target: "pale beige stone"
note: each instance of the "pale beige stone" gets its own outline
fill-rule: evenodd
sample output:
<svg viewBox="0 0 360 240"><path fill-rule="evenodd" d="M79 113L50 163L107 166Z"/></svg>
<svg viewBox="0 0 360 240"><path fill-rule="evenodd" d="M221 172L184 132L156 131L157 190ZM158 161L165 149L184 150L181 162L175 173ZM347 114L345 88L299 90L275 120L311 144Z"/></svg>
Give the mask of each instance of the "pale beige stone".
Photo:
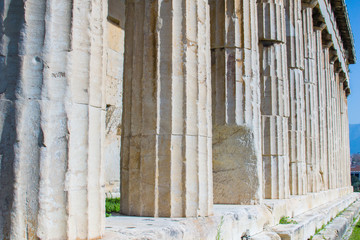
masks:
<svg viewBox="0 0 360 240"><path fill-rule="evenodd" d="M311 159L305 159L305 108L304 85L304 51L302 17L301 8L302 10L301 0L290 0L285 2L286 22L286 29L287 37L286 41L287 47L287 67L288 65L289 97L290 110L289 121L289 160L291 164L296 163L290 170L290 188L291 194L298 195L305 194L308 190L301 185L306 184L303 178L303 173L306 169L295 169L304 166L304 162Z"/></svg>
<svg viewBox="0 0 360 240"><path fill-rule="evenodd" d="M162 2L157 6L148 1L126 1L127 18L126 23L124 81L124 111L121 152L121 212L128 215L171 217L186 217L207 216L212 213L212 191L211 102L210 53L210 28L209 8L207 1L193 0L185 4L186 1ZM189 25L182 25L183 17L185 21L197 25L196 29ZM137 61L138 56L143 56L142 61ZM144 31L134 31L141 28Z"/></svg>
<svg viewBox="0 0 360 240"><path fill-rule="evenodd" d="M256 9L256 1L217 1L211 0L210 5L211 26L212 76L212 102L213 136L213 171L214 193L214 203L219 204L229 203L234 204L255 204L261 202L262 196L262 190L261 185L262 179L261 156L260 152L261 144L261 135L259 73L258 69L259 63ZM240 174L243 172L250 173L245 175ZM229 28L223 28L225 24Z"/></svg>
<svg viewBox="0 0 360 240"><path fill-rule="evenodd" d="M279 239L279 235L296 239L309 238L318 227L356 199L359 195L351 195L350 162L347 97L350 93L348 65L355 62L354 47L347 15L342 1L311 0L175 0L171 1L129 0L20 1L3 0L0 14L0 239L99 239L105 231L104 189L110 192L107 196L118 196L121 183L122 213L142 216L138 218L125 216L112 218L107 223L113 238L182 239L215 239L219 230L224 239ZM271 230L283 216L295 217L300 223L278 229L278 234ZM342 217L329 233L342 232L347 222ZM213 212L213 200L229 205L216 205Z"/></svg>

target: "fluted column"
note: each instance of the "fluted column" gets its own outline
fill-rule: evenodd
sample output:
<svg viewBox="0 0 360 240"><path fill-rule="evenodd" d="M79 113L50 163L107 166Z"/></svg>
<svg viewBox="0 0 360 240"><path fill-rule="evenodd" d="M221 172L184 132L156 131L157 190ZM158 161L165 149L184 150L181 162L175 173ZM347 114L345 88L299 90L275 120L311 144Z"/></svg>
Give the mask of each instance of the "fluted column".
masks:
<svg viewBox="0 0 360 240"><path fill-rule="evenodd" d="M349 126L348 112L347 97L347 93L343 93L345 94L344 99L344 115L345 121L344 126L345 132L344 130L345 135L344 138L345 146L344 150L345 152L344 154L347 173L347 186L351 186L351 171L350 164L351 166L350 157L350 153Z"/></svg>
<svg viewBox="0 0 360 240"><path fill-rule="evenodd" d="M326 100L326 121L327 143L327 150L326 148L327 154L328 175L329 183L329 189L333 189L335 184L334 167L334 159L333 152L334 147L333 142L334 138L333 137L333 116L332 105L333 107L332 100L332 93L333 71L333 66L330 62L330 54L329 47L325 46L323 50L324 52L324 68Z"/></svg>
<svg viewBox="0 0 360 240"><path fill-rule="evenodd" d="M339 87L339 91L340 117L340 121L339 125L340 133L339 156L339 160L341 163L341 171L340 176L342 180L342 184L341 187L347 187L348 185L348 178L347 173L348 175L347 165L347 161L345 156L346 150L345 131L346 133L345 125L346 127L345 113L345 109L344 102L345 104L344 98L346 97L343 85L344 77L343 79L340 75L339 77L340 83Z"/></svg>
<svg viewBox="0 0 360 240"><path fill-rule="evenodd" d="M258 204L262 198L261 128L260 111L259 64L256 0L210 0L211 18L212 83L213 155L214 203L225 204Z"/></svg>
<svg viewBox="0 0 360 240"><path fill-rule="evenodd" d="M340 95L339 88L340 84L339 77L339 73L335 67L334 90L334 94L333 96L335 108L334 119L334 124L335 142L334 147L335 145L335 159L336 167L335 165L336 173L336 179L337 177L336 183L336 187L338 188L343 187L342 174L341 176L342 168L342 163L340 154L341 142L341 138L339 129L340 125L340 108L339 110L340 105L339 98L340 98L339 93Z"/></svg>
<svg viewBox="0 0 360 240"><path fill-rule="evenodd" d="M329 104L328 106L330 126L330 135L331 139L330 143L330 150L329 148L331 159L330 157L331 171L331 179L332 183L331 188L337 188L338 183L337 182L337 169L338 171L337 167L336 148L337 148L336 144L337 140L336 131L336 108L335 89L336 81L335 79L334 62L331 61L331 50L330 53L330 59L329 70L330 78L328 79L329 83Z"/></svg>
<svg viewBox="0 0 360 240"><path fill-rule="evenodd" d="M289 102L290 106L289 127L289 150L290 172L290 184L291 194L296 195L305 194L307 191L306 186L306 173L312 158L305 160L305 112L304 89L304 65L303 34L301 4L301 0L287 0L285 10L286 8L287 53L287 60L289 83Z"/></svg>
<svg viewBox="0 0 360 240"><path fill-rule="evenodd" d="M317 90L319 109L318 119L319 127L319 153L320 169L319 169L321 176L321 190L328 190L328 184L329 180L328 180L327 141L327 115L326 105L327 101L326 96L326 81L324 67L324 57L322 43L322 28L318 27L314 27L315 41L315 57L317 65L316 66Z"/></svg>
<svg viewBox="0 0 360 240"><path fill-rule="evenodd" d="M262 128L262 145L264 176L264 197L268 199L281 199L289 197L290 193L289 186L289 166L288 143L288 118L289 114L288 97L288 85L286 55L286 39L285 10L283 1L273 1L263 0L258 2L258 10L259 32L260 47L259 51L260 55L260 78L261 100Z"/></svg>
<svg viewBox="0 0 360 240"><path fill-rule="evenodd" d="M0 153L1 164L0 179L0 239L92 239L101 237L104 227L104 200L101 155L102 137L101 133L103 109L102 100L103 1L80 0L59 2L55 1L33 0L24 1L6 0L1 8L0 35L0 55L5 57L8 61L0 61L1 82L0 119L1 138Z"/></svg>
<svg viewBox="0 0 360 240"><path fill-rule="evenodd" d="M121 213L129 215L172 217L193 217L210 215L212 210L212 172L211 105L210 38L210 17L208 2L203 0L143 1L127 0L126 5L126 23L124 81L123 122L121 152Z"/></svg>
<svg viewBox="0 0 360 240"><path fill-rule="evenodd" d="M315 34L313 27L313 11L311 6L309 7L305 5L302 11L304 39L304 86L305 116L305 156L307 164L307 190L310 192L319 192L322 184L323 184L321 171L320 170L319 135L319 128L318 113L319 109L318 98L318 92L317 63L315 57L316 53Z"/></svg>

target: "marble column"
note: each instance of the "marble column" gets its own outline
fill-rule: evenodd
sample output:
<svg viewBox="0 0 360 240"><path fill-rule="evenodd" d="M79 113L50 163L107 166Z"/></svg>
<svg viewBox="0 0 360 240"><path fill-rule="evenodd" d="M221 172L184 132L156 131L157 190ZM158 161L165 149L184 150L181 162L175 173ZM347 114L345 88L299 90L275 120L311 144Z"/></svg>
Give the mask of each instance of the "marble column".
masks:
<svg viewBox="0 0 360 240"><path fill-rule="evenodd" d="M261 122L260 107L259 68L257 9L255 0L210 0L211 32L212 76L212 102L213 132L213 171L214 193L214 203L221 204L258 204L262 198Z"/></svg>
<svg viewBox="0 0 360 240"><path fill-rule="evenodd" d="M317 65L320 62L316 62L316 43L315 45L316 38L313 26L313 11L312 6L305 5L302 11L303 21L304 43L304 86L305 116L305 144L306 142L305 151L305 156L307 164L307 190L310 192L316 192L320 191L321 185L323 183L320 168L319 136L319 120L318 113L319 109L318 96L318 90Z"/></svg>
<svg viewBox="0 0 360 240"><path fill-rule="evenodd" d="M341 174L340 176L342 180L342 187L344 187L348 186L348 178L347 173L348 175L347 166L347 161L345 156L346 150L345 133L346 131L345 126L346 126L344 103L345 93L343 83L345 79L342 75L341 71L339 74L339 101L340 107L339 105L340 117L340 121L339 125L340 133L339 160L341 163Z"/></svg>
<svg viewBox="0 0 360 240"><path fill-rule="evenodd" d="M314 26L315 44L315 53L316 67L317 89L319 109L318 119L319 127L319 159L320 163L321 185L321 190L328 190L328 178L327 147L327 115L326 105L327 101L326 96L326 87L325 85L326 81L324 67L324 57L322 43L322 31L324 26Z"/></svg>
<svg viewBox="0 0 360 240"><path fill-rule="evenodd" d="M349 128L348 109L347 100L348 92L346 92L344 98L344 115L345 121L344 126L345 132L344 130L345 135L344 137L345 147L344 151L345 151L344 155L346 167L347 174L346 172L347 180L347 186L351 186L351 169L350 164L351 166L350 157L350 151Z"/></svg>
<svg viewBox="0 0 360 240"><path fill-rule="evenodd" d="M129 215L160 217L190 217L211 215L213 198L212 189L212 146L211 93L210 18L208 1L200 0L146 1L126 0L126 7L124 85L122 138L121 151L121 213Z"/></svg>
<svg viewBox="0 0 360 240"><path fill-rule="evenodd" d="M306 176L306 172L312 159L305 158L305 112L304 89L304 65L303 34L301 6L301 0L287 0L285 5L286 12L287 60L289 83L289 102L290 106L289 127L289 150L290 172L290 189L292 195L299 195L307 193Z"/></svg>
<svg viewBox="0 0 360 240"><path fill-rule="evenodd" d="M290 194L289 177L288 132L288 118L289 114L288 95L287 61L286 42L285 9L283 1L276 1L260 0L258 4L259 38L260 44L259 54L260 52L260 78L261 100L262 128L262 143L264 186L264 197L268 199L281 199L288 198Z"/></svg>
<svg viewBox="0 0 360 240"><path fill-rule="evenodd" d="M23 1L5 0L0 10L0 32L0 54L6 61L0 61L0 110L0 131L1 135L0 156L1 161L0 172L0 239L91 239L100 238L104 229L104 201L101 147L103 138L101 132L103 128L102 84L103 26L104 22L103 1L97 0L54 1L34 0Z"/></svg>
<svg viewBox="0 0 360 240"><path fill-rule="evenodd" d="M336 176L337 180L336 183L336 187L339 188L343 186L342 175L342 162L340 154L341 147L340 124L340 106L339 97L340 99L339 93L340 89L339 88L340 84L339 77L339 73L337 67L333 70L335 71L334 92L333 99L334 97L335 111L334 115L335 119L334 123L335 141L335 150Z"/></svg>
<svg viewBox="0 0 360 240"><path fill-rule="evenodd" d="M326 121L327 143L327 149L326 147L327 155L328 175L329 185L329 189L335 188L334 163L333 148L334 150L333 139L334 141L333 130L333 114L332 107L333 109L332 98L331 96L332 94L333 69L333 65L330 62L330 52L328 46L324 46L323 50L324 54L324 79L325 83L326 103Z"/></svg>

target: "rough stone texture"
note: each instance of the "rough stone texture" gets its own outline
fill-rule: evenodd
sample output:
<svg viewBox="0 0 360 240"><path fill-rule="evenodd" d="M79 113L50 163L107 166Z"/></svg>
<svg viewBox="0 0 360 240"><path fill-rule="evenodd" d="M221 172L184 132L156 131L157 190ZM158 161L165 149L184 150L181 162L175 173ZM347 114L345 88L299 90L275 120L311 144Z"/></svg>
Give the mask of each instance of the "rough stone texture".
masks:
<svg viewBox="0 0 360 240"><path fill-rule="evenodd" d="M305 157L305 112L304 83L304 45L301 6L301 0L289 0L285 2L286 26L286 32L288 79L289 83L289 103L290 107L289 124L288 128L289 132L289 151L290 173L290 188L291 194L296 195L304 194L307 192L306 185L307 180L305 176L309 176L311 174L306 174L305 162L307 167L308 163L311 159Z"/></svg>
<svg viewBox="0 0 360 240"><path fill-rule="evenodd" d="M327 125L326 104L325 81L326 83L324 68L324 56L322 48L322 36L321 29L315 27L314 31L315 35L316 55L316 71L317 83L318 101L319 105L318 109L319 115L318 113L319 131L319 153L320 171L322 178L321 190L325 190L329 189L329 179L327 159Z"/></svg>
<svg viewBox="0 0 360 240"><path fill-rule="evenodd" d="M224 215L223 234L224 239L252 237L256 239L279 239L279 235L270 231L282 216L296 217L305 224L284 230L299 239L310 236L315 231L313 221L322 222L334 215L351 200L350 161L347 97L350 93L348 65L355 61L347 14L340 0L250 0L108 0L47 1L43 0L4 0L0 5L0 239L92 239L101 237L105 229L104 206L104 187L111 193L119 190L119 174L121 168L121 210L124 214L157 217L187 217L187 219L157 219L146 217L139 230L130 225L141 218L123 217L108 219L116 225L111 234L145 238L149 232L156 238L214 239ZM212 217L213 200L234 205L217 205ZM331 205L321 213L313 209ZM120 138L122 138L120 164ZM234 204L257 204L252 206Z"/></svg>
<svg viewBox="0 0 360 240"><path fill-rule="evenodd" d="M161 218L129 217L125 216L111 217L106 219L107 223L107 229L103 239L109 240L112 239L126 240L145 239L153 240L168 239L186 239L190 240L203 239L216 239L218 228L222 239L241 239L242 236L252 236L263 231L263 228L269 225L272 226L274 223L270 213L265 206L227 205L215 205L214 210L214 215L209 217L189 218Z"/></svg>
<svg viewBox="0 0 360 240"><path fill-rule="evenodd" d="M120 193L120 152L122 112L123 76L124 54L125 18L125 0L118 1L110 0L108 7L108 15L106 27L106 37L107 41L106 54L106 86L105 93L106 115L106 119L104 147L105 176L106 186L106 193L112 195Z"/></svg>
<svg viewBox="0 0 360 240"><path fill-rule="evenodd" d="M239 239L246 236L253 240L260 239L280 239L279 235L275 231L281 217L286 216L295 217L302 225L296 227L302 229L307 224L311 226L306 234L313 234L315 228L336 215L340 211L359 198L358 194L349 194L350 188L346 189L337 189L323 192L300 196L293 196L289 199L281 200L267 200L266 205L246 206L248 205L214 205L214 215L206 218L173 218L169 219L165 218L153 218L139 217L117 216L107 218L107 227L104 239L108 240L113 239L202 239L207 239L211 240L216 239L219 228L221 239ZM314 211L309 212L310 209L314 209Z"/></svg>
<svg viewBox="0 0 360 240"><path fill-rule="evenodd" d="M184 217L207 216L212 213L212 149L211 94L210 17L208 2L203 0L179 1L130 1L126 2L126 23L124 79L124 108L121 153L121 212L128 215L171 217ZM134 31L141 28L145 31ZM137 56L143 56L139 61Z"/></svg>
<svg viewBox="0 0 360 240"><path fill-rule="evenodd" d="M305 117L305 154L307 161L307 190L310 192L317 192L324 188L322 185L324 184L322 176L322 172L320 169L319 135L319 130L318 113L319 109L318 98L317 72L315 57L315 33L313 27L313 13L312 8L308 7L302 10L303 19L304 43L304 60L305 64L304 69L304 87Z"/></svg>
<svg viewBox="0 0 360 240"><path fill-rule="evenodd" d="M214 202L218 204L220 203L229 204L255 204L259 203L261 195L259 196L260 191L259 187L261 180L257 179L259 175L257 166L258 164L258 158L254 151L254 132L245 126L217 126L214 128L213 143L213 163L214 185ZM242 174L245 170L247 174Z"/></svg>
<svg viewBox="0 0 360 240"><path fill-rule="evenodd" d="M276 2L258 1L258 13L260 17L262 13L266 19L259 20L259 39L261 40L260 49L260 78L261 100L262 128L262 153L263 157L264 193L264 198L274 199L279 198L286 198L290 195L289 188L289 182L288 133L288 125L287 121L289 114L287 94L288 90L286 59L286 45L282 42L277 41L285 41L285 28L281 27L285 25L285 20L284 16L285 12L284 6L282 1ZM271 10L276 12L267 12L267 10ZM276 18L271 17L274 13ZM275 23L276 29L273 29Z"/></svg>
<svg viewBox="0 0 360 240"><path fill-rule="evenodd" d="M356 221L359 214L360 208L360 204L359 200L350 205L348 208L344 209L344 212L343 212L338 216L332 220L329 224L325 226L325 228L318 233L319 234L314 235L312 239L316 240L320 240L324 239L328 240L345 239L349 239L347 238L351 236L346 234L348 233L347 232L351 233L350 228L354 228L357 221L353 222L356 218Z"/></svg>
<svg viewBox="0 0 360 240"><path fill-rule="evenodd" d="M338 236L342 236L346 229L348 223L346 224L347 221L342 217L336 218L337 214L341 211L347 208L348 206L356 201L359 201L359 194L352 194L345 197L323 205L317 208L312 209L312 211L299 215L291 219L297 222L297 224L278 224L277 226L273 227L273 231L277 233L282 239L297 240L305 240L309 238L314 235L316 229L321 229L321 227L331 221L334 217L335 219L327 228L332 229L336 228L335 226L343 225L339 229ZM322 239L321 237L316 239Z"/></svg>
<svg viewBox="0 0 360 240"><path fill-rule="evenodd" d="M259 62L256 5L256 0L246 1L210 0L211 32L212 70L212 92L213 142L213 171L214 193L214 203L221 204L255 204L260 202L262 198L262 191L261 184L262 180L261 155L261 134L259 73L258 68ZM244 175L243 171L249 173Z"/></svg>
<svg viewBox="0 0 360 240"><path fill-rule="evenodd" d="M91 7L88 1L61 2L49 1L6 1L2 2L0 9L1 14L0 53L7 61L1 61L0 71L1 75L0 106L1 110L0 185L0 205L1 209L0 222L0 239L9 239L82 239L100 237L104 229L104 206L102 157L101 159L103 117L102 98L103 11L102 1L92 1Z"/></svg>

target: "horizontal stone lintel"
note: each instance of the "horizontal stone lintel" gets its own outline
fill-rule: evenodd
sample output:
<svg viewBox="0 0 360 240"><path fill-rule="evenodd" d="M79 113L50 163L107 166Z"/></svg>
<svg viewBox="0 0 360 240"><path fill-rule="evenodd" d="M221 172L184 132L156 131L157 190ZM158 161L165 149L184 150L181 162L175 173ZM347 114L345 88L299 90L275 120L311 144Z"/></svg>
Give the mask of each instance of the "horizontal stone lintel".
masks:
<svg viewBox="0 0 360 240"><path fill-rule="evenodd" d="M318 0L321 13L325 21L326 26L329 33L331 35L333 46L336 51L338 56L338 60L339 60L344 73L345 73L347 81L349 82L349 75L347 70L346 61L344 55L344 50L341 44L341 40L339 35L337 34L336 27L335 23L336 25L335 19L332 18L333 15L330 12L327 1L323 0Z"/></svg>

